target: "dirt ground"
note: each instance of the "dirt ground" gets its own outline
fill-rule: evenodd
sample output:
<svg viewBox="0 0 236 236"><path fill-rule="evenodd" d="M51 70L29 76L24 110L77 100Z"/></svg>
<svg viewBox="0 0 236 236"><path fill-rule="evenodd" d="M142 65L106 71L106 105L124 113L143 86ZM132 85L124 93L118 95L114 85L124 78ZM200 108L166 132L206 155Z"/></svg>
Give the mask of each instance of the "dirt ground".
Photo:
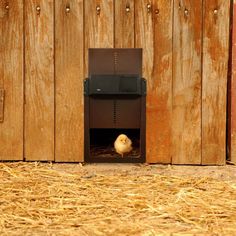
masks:
<svg viewBox="0 0 236 236"><path fill-rule="evenodd" d="M189 177L207 177L219 180L227 181L227 180L236 182L236 165L214 166L202 166L180 165L164 165L156 164L158 165L136 164L121 164L117 163L111 164L106 163L86 164L82 166L82 164L66 164L60 163L62 164L53 164L53 168L60 171L70 173L83 172L85 176L92 177L96 175L112 175L124 173L130 175L148 175L157 174L170 176Z"/></svg>

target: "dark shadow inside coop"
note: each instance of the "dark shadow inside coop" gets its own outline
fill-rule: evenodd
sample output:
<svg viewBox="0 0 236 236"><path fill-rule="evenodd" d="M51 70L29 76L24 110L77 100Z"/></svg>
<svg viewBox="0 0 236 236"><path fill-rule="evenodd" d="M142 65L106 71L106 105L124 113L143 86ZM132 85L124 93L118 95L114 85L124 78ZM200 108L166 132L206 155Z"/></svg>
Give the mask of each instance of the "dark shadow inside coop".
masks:
<svg viewBox="0 0 236 236"><path fill-rule="evenodd" d="M94 159L99 160L116 160L120 162L130 160L137 161L141 158L140 143L140 129L90 129L90 156ZM124 154L123 158L120 154L119 155L116 151L114 147L114 143L116 139L120 134L124 134L128 136L128 137L132 142L132 151L128 153Z"/></svg>

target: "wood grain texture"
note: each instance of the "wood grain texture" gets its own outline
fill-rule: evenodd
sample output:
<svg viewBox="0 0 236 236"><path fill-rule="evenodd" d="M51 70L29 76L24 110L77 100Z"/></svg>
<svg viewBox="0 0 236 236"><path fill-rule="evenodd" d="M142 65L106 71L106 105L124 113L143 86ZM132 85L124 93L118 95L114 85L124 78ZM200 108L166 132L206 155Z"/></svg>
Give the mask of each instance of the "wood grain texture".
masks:
<svg viewBox="0 0 236 236"><path fill-rule="evenodd" d="M230 0L204 0L204 14L203 51L203 67L202 90L202 164L224 164L226 159L226 97L227 79L228 57L229 27L229 12Z"/></svg>
<svg viewBox="0 0 236 236"><path fill-rule="evenodd" d="M156 108L157 102L156 103L157 97L156 92L152 96L152 92L157 88L152 86L153 82L154 52L154 25L152 9L149 13L147 9L147 4L151 4L153 8L153 2L148 0L141 0L135 2L135 48L143 48L143 76L147 81L147 87L146 120L146 161L149 163L154 163L158 161L156 159L158 151L157 142L159 134L157 128L157 112Z"/></svg>
<svg viewBox="0 0 236 236"><path fill-rule="evenodd" d="M230 103L230 111L229 118L228 120L230 124L229 137L230 154L230 158L232 162L236 163L236 3L234 3L233 8L233 20L232 39L232 65L232 69L230 89L230 94L229 94L231 102Z"/></svg>
<svg viewBox="0 0 236 236"><path fill-rule="evenodd" d="M53 31L54 7L54 0L27 0L25 3L25 81L25 95L26 99L25 110L25 150L26 160L54 160L54 59L53 61L54 53L54 35ZM40 13L36 11L37 6L41 8Z"/></svg>
<svg viewBox="0 0 236 236"><path fill-rule="evenodd" d="M135 12L134 0L116 0L114 1L115 5L115 27L115 47L118 48L133 48L134 46L134 10Z"/></svg>
<svg viewBox="0 0 236 236"><path fill-rule="evenodd" d="M154 2L154 56L153 79L149 86L151 92L147 98L149 106L150 124L150 133L152 129L152 125L156 122L155 126L157 130L157 151L156 156L152 155L152 161L162 163L171 163L171 133L172 101L172 40L173 4L173 0L160 0ZM155 145L154 141L151 145Z"/></svg>
<svg viewBox="0 0 236 236"><path fill-rule="evenodd" d="M84 9L85 19L84 39L85 45L84 49L85 58L84 65L85 75L87 78L88 72L88 48L114 48L114 7L113 0L85 0L84 3ZM97 14L96 8L99 6L100 8L100 14Z"/></svg>
<svg viewBox="0 0 236 236"><path fill-rule="evenodd" d="M88 48L143 48L143 75L147 80L147 121L146 138L147 162L152 163L197 164L224 164L226 156L226 99L228 58L229 16L230 0L60 0L18 0L12 1L0 0L0 90L5 91L4 122L0 124L0 160L23 160L23 139L25 143L26 160L50 160L75 162L83 161L84 145L84 122L83 79L88 75ZM235 70L236 66L236 46L233 44L233 59L231 131L231 160L236 162L236 110L234 106L236 97ZM24 87L24 51L25 53L25 108L23 104ZM54 38L55 40L55 62L54 59ZM25 52L23 33L25 31ZM100 6L99 14L95 9ZM23 18L23 2L25 11ZM5 9L8 3L10 9ZM68 6L70 11L65 13ZM56 14L54 19L54 5ZM234 28L234 42L236 37ZM40 6L40 11L35 10ZM148 3L151 7L148 11Z"/></svg>
<svg viewBox="0 0 236 236"><path fill-rule="evenodd" d="M21 0L10 1L0 0L0 72L0 89L5 89L4 115L4 119L3 123L0 123L0 160L23 160L23 1ZM5 8L9 5L9 9Z"/></svg>
<svg viewBox="0 0 236 236"><path fill-rule="evenodd" d="M173 102L172 137L172 164L201 164L201 73L202 33L202 1L198 0L180 0L178 1L174 1L173 50Z"/></svg>
<svg viewBox="0 0 236 236"><path fill-rule="evenodd" d="M165 1L161 0L149 1L143 0L135 2L135 46L139 48L143 48L143 75L147 80L147 102L146 106L147 110L146 137L146 150L147 162L152 163L171 163L171 125L172 103L172 23L172 0ZM151 2L151 9L148 13L147 5Z"/></svg>
<svg viewBox="0 0 236 236"><path fill-rule="evenodd" d="M84 78L83 69L83 13L83 0L63 0L55 2L55 54L56 62L55 60L56 90L56 132L55 161L60 162L64 161L69 162L76 162L84 160L84 134L83 105L84 107L83 98L83 82ZM67 14L66 8L70 10Z"/></svg>

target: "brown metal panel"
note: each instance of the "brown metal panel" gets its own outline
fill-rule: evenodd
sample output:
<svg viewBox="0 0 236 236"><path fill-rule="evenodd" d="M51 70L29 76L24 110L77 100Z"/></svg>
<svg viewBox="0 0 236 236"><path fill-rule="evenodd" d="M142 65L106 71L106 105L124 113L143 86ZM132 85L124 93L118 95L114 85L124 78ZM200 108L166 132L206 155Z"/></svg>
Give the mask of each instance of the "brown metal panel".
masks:
<svg viewBox="0 0 236 236"><path fill-rule="evenodd" d="M115 58L115 73L118 74L123 74L127 75L134 74L139 75L141 78L142 74L142 49L120 49L116 50L115 48L114 52Z"/></svg>
<svg viewBox="0 0 236 236"><path fill-rule="evenodd" d="M116 117L115 124L116 128L140 128L141 122L140 124L141 114L141 98L128 98L128 97L125 99L117 99L116 102L116 106L115 111L116 109L115 119Z"/></svg>
<svg viewBox="0 0 236 236"><path fill-rule="evenodd" d="M89 102L90 110L89 112L90 128L140 128L141 110L141 98L120 98L114 97L110 98L90 97Z"/></svg>
<svg viewBox="0 0 236 236"><path fill-rule="evenodd" d="M109 99L103 98L105 99L100 98L96 98L90 97L89 102L89 112L90 128L113 128L115 127L114 120L114 101L113 99Z"/></svg>
<svg viewBox="0 0 236 236"><path fill-rule="evenodd" d="M99 74L103 75L110 74L127 74L125 75L134 74L139 75L141 78L142 74L142 49L89 49L89 77L90 75Z"/></svg>
<svg viewBox="0 0 236 236"><path fill-rule="evenodd" d="M112 49L89 49L89 59L88 72L89 76L94 75L100 74L104 75L109 74L114 74L114 50Z"/></svg>

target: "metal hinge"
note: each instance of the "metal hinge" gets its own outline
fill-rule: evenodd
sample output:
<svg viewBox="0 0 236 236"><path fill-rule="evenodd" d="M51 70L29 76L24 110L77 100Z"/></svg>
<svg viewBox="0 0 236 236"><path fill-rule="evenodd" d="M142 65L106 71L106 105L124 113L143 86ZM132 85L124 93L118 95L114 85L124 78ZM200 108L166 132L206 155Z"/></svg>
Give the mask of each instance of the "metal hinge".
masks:
<svg viewBox="0 0 236 236"><path fill-rule="evenodd" d="M4 104L5 94L5 90L4 89L0 89L0 122L1 124L4 120Z"/></svg>

